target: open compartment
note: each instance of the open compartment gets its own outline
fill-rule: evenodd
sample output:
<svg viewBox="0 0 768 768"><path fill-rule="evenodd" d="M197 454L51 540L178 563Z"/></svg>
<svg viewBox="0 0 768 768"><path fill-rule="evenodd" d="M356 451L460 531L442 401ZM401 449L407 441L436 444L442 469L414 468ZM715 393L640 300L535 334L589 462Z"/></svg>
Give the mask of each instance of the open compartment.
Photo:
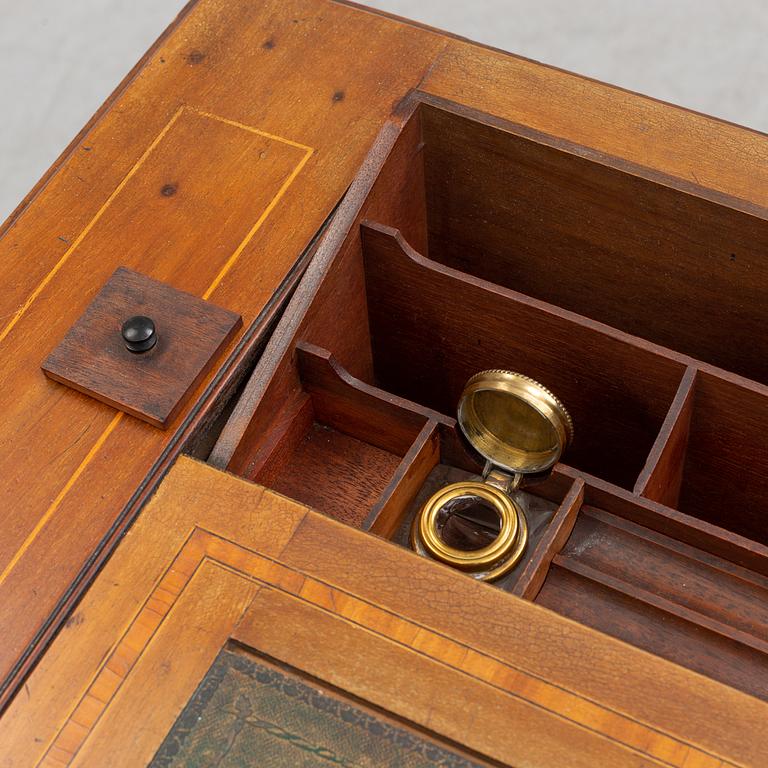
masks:
<svg viewBox="0 0 768 768"><path fill-rule="evenodd" d="M541 382L564 402L575 422L577 437L564 460L582 471L631 489L643 466L679 386L686 366L618 335L612 335L579 317L438 264L414 252L397 230L366 221L362 226L362 244L374 379L378 386L444 413L454 412L463 387L470 377L483 369L502 368L520 372Z"/></svg>
<svg viewBox="0 0 768 768"><path fill-rule="evenodd" d="M413 469L412 446L421 446L434 429L438 415L380 391L356 379L335 362L328 351L302 342L295 350L296 378L291 377L289 385L275 388L254 415L248 436L240 442L229 466L233 471L349 524L369 528L368 519L377 520L382 506L391 505L389 485ZM275 409L273 397L280 402Z"/></svg>
<svg viewBox="0 0 768 768"><path fill-rule="evenodd" d="M281 407L274 409L271 398L265 398L253 417L248 435L241 440L230 462L229 469L347 523L406 545L414 514L426 498L440 486L459 479L478 478L483 469L463 445L455 420L361 381L352 376L325 350L304 341L295 346L296 380L288 387L285 380L269 394L281 392ZM552 477L521 494L521 503L528 514L530 531L529 550L536 545L573 481L556 471ZM515 579L507 579L505 585L510 587ZM499 521L490 520L490 528Z"/></svg>
<svg viewBox="0 0 768 768"><path fill-rule="evenodd" d="M636 489L645 496L763 544L768 544L768 394L764 387L734 380L726 375L699 370L686 376L663 434L660 450L654 454Z"/></svg>
<svg viewBox="0 0 768 768"><path fill-rule="evenodd" d="M466 380L483 369L509 368L540 381L564 402L575 422L575 440L547 482L526 490L532 533L524 558L500 587L754 694L766 696L768 556L764 498L768 497L768 391L707 364L712 363L768 381L767 341L757 332L767 313L754 291L768 279L768 266L757 254L768 239L764 220L611 163L609 158L591 158L546 136L521 135L517 128L483 116L457 115L452 106L420 103L401 125L387 127L357 179L209 459L365 530L407 545L411 519L436 488L481 472L459 439L453 415Z"/></svg>
<svg viewBox="0 0 768 768"><path fill-rule="evenodd" d="M654 515L641 500L634 502L612 498L587 486L582 506L574 513L569 537L538 575L537 587L525 596L562 614L762 698L768 697L768 549L757 555L746 541L733 540L718 547L727 558L712 552L696 521L678 521L675 539L654 529ZM736 565L733 560L750 560L759 570ZM650 525L638 525L637 518Z"/></svg>

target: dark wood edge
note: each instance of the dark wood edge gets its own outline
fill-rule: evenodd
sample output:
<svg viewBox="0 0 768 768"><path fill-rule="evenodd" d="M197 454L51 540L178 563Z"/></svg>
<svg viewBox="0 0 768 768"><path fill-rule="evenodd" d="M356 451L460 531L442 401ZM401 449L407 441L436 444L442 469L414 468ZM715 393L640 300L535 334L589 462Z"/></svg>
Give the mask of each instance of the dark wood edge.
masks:
<svg viewBox="0 0 768 768"><path fill-rule="evenodd" d="M574 478L571 488L557 509L543 536L529 556L514 586L510 591L515 595L527 600L535 600L546 578L552 560L560 551L570 536L573 529L584 499L585 483L581 478Z"/></svg>
<svg viewBox="0 0 768 768"><path fill-rule="evenodd" d="M312 398L305 393L294 398L290 398L284 407L279 409L273 421L265 428L266 436L253 454L249 454L236 469L229 470L235 474L268 487L275 472L279 472L284 463L281 459L284 453L290 453L302 439L315 419Z"/></svg>
<svg viewBox="0 0 768 768"><path fill-rule="evenodd" d="M437 421L429 419L408 452L399 465L394 475L368 514L361 527L365 531L387 538L392 538L402 523L404 513L431 471L440 461L439 426ZM398 514L392 515L392 507L396 508Z"/></svg>
<svg viewBox="0 0 768 768"><path fill-rule="evenodd" d="M189 0L150 47L106 99L83 127L76 135L32 188L0 226L0 240L14 226L28 207L46 187L51 180L78 147L86 136L100 121L105 114L138 76L167 38L171 35L197 4L200 0Z"/></svg>
<svg viewBox="0 0 768 768"><path fill-rule="evenodd" d="M636 348L654 357L668 360L681 366L681 377L683 372L683 368L696 365L697 361L673 350L655 344L579 314L549 303L447 266L422 255L411 246L397 228L382 224L366 219L361 222L364 246L367 233L392 239L398 246L403 256L411 261L419 268L428 272L445 276L457 281L473 285L497 297L529 307L565 322L580 326L622 343Z"/></svg>
<svg viewBox="0 0 768 768"><path fill-rule="evenodd" d="M667 469L666 461L672 459L669 454L672 447L672 438L677 438L683 442L683 461L690 422L697 372L696 367L688 367L684 374L676 394L649 454L645 465L634 486L634 493L658 501L662 500L648 494L649 486ZM683 467L681 465L670 469L682 475Z"/></svg>

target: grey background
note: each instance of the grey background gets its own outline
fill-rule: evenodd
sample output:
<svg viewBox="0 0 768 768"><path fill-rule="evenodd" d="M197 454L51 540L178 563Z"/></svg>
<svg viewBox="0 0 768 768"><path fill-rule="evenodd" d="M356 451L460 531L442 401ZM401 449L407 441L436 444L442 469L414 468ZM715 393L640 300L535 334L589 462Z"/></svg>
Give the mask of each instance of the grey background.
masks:
<svg viewBox="0 0 768 768"><path fill-rule="evenodd" d="M372 0L369 4L519 54L768 132L768 0L455 0ZM3 112L0 122L0 222L6 217L184 4L179 0L0 0L0 102Z"/></svg>

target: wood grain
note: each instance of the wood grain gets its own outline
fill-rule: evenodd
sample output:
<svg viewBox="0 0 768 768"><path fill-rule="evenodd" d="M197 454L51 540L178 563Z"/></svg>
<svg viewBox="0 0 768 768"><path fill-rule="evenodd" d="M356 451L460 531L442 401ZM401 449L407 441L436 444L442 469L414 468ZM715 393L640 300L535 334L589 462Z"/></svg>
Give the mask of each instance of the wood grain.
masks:
<svg viewBox="0 0 768 768"><path fill-rule="evenodd" d="M45 360L41 368L50 378L164 429L185 403L191 392L214 364L220 352L231 340L242 324L239 315L122 267L116 270L85 311ZM120 330L124 322L133 315L149 315L155 324L158 339L152 350L139 354L126 350Z"/></svg>
<svg viewBox="0 0 768 768"><path fill-rule="evenodd" d="M4 420L0 433L0 506L4 511L4 536L0 551L0 625L9 640L0 651L0 678L21 672L19 661L46 630L48 616L66 602L67 589L118 519L137 502L146 477L160 468L165 451L179 450L175 439L190 408L184 409L163 435L75 392L64 392L40 373L39 364L115 268L122 264L239 312L249 326L350 183L370 145L393 106L420 78L442 45L439 38L328 2L318 15L316 0L269 1L254 9L217 0L201 0L184 17L85 135L28 207L18 213L0 242L0 261L5 289L0 300L4 337L0 343L7 364L1 372ZM333 51L355 51L355 67L339 67ZM196 408L213 371L189 399ZM37 565L43 555L53 566L43 579ZM382 78L379 61L395 56Z"/></svg>
<svg viewBox="0 0 768 768"><path fill-rule="evenodd" d="M547 527L541 539L531 553L528 555L513 589L512 593L525 599L534 600L545 580L552 561L570 539L583 503L585 485L583 480L576 479L558 508L551 522Z"/></svg>
<svg viewBox="0 0 768 768"><path fill-rule="evenodd" d="M490 114L502 116L526 128L571 143L576 153L602 163L626 168L639 177L662 181L676 188L693 191L700 196L764 217L768 206L768 148L763 134L631 92L502 52L451 41L419 87L426 92ZM702 151L706 142L710 151Z"/></svg>
<svg viewBox="0 0 768 768"><path fill-rule="evenodd" d="M728 529L764 545L768 545L768 531L765 524L765 515L768 505L768 399L734 382L703 372L696 380L690 425L690 434L684 459L679 507L683 511Z"/></svg>
<svg viewBox="0 0 768 768"><path fill-rule="evenodd" d="M677 361L639 348L629 339L610 335L551 307L533 303L522 295L449 268L418 255L393 229L369 224L363 230L369 318L377 381L383 388L444 413L453 413L466 381L478 371L496 367L525 372L555 392L569 407L578 430L585 427L569 452L568 460L576 467L620 485L633 486L662 423L684 370ZM450 340L450 364L445 360L445 344Z"/></svg>
<svg viewBox="0 0 768 768"><path fill-rule="evenodd" d="M316 578L353 593L395 614L406 613L413 622L430 626L436 615L445 623L441 634L448 634L453 641L504 660L528 674L555 682L561 687L643 722L664 723L660 730L672 734L684 732L703 746L721 738L731 740L733 720L725 713L732 711L725 698L714 704L722 713L723 721L718 725L715 710L699 710L704 701L694 699L715 683L632 648L591 633L575 623L565 622L553 613L536 611L538 607L394 547L387 547L362 533L334 523L323 532L311 514L281 555L284 561L302 570L308 568ZM333 564L333 553L327 549L331 539L341 540L359 554L339 571ZM739 739L732 740L727 752L734 760L760 761L761 746L748 758ZM680 696L687 701L684 713L678 706ZM723 695L737 695L732 689L720 688ZM408 580L401 578L407 557ZM745 695L742 701L758 702ZM375 571L370 565L374 558L377 564Z"/></svg>
<svg viewBox="0 0 768 768"><path fill-rule="evenodd" d="M462 381L479 367L516 364L556 389L575 409L580 439L555 482L583 481L585 502L761 574L768 572L763 520L767 387L737 375L764 378L761 242L765 241L767 145L761 135L369 11L326 0L268 0L257 7L224 0L203 0L190 7L1 231L0 351L7 363L0 372L0 507L4 526L0 554L0 704L7 699L183 446L203 453L228 398L260 350L276 311L272 296L348 190L309 270L213 453L215 465L246 474L283 478L319 407L322 421L358 414L353 436L337 429L340 464L375 451L363 474L390 469L359 506L385 512L381 530L390 530L435 453L406 445L410 428L380 435L398 446L394 453L365 434L361 398L319 397L304 391L295 353L300 341L324 349L362 385L437 411L442 457L469 464L444 414L452 413ZM241 314L247 329L191 395L164 434L43 378L39 364L120 263ZM391 233L374 248L368 221L399 230L416 257ZM317 478L331 454L313 445L306 454ZM681 409L679 384L694 368L696 381ZM646 711L685 730L674 711ZM528 295L482 281L483 276L524 290ZM703 729L700 743L729 737ZM724 319L712 321L709 306L724 308ZM701 359L659 348L659 341ZM651 479L650 500L637 497ZM464 277L439 261L466 269Z"/></svg>
<svg viewBox="0 0 768 768"><path fill-rule="evenodd" d="M728 563L659 535L648 535L646 530L611 514L585 507L578 517L572 535L560 553L553 558L553 568L546 579L536 601L560 612L761 698L768 698L768 616L764 609L768 581L759 574L731 570Z"/></svg>
<svg viewBox="0 0 768 768"><path fill-rule="evenodd" d="M672 756L672 760L706 758L702 753L666 736L652 735L631 721L558 690L480 652L464 648L450 638L432 632L321 583L308 581L302 590L300 601L284 595L255 600L233 635L240 642L264 652L408 722L443 735L471 751L502 765L553 766L565 762L570 766L659 766L655 756ZM318 632L332 640L323 646L315 641ZM542 737L530 739L520 736L524 728ZM567 706L570 714L563 717L558 710ZM728 765L718 760L712 760L712 766ZM326 610L311 610L316 605Z"/></svg>
<svg viewBox="0 0 768 768"><path fill-rule="evenodd" d="M228 634L249 646L427 730L505 764L547 766L568 760L569 764L708 766L759 765L767 705L596 633L312 512L289 500L194 461L182 457L85 598L74 621L67 625L0 722L3 766L36 765L47 755L58 764L142 764L150 755ZM146 692L150 684L163 700L159 708L146 707ZM550 652L550 636L569 649L568 658ZM446 611L446 603L460 600L467 611ZM250 601L239 629L232 624ZM435 702L435 689L446 690L447 696ZM621 681L614 674L617 665L627 673ZM724 716L737 707L737 722Z"/></svg>
<svg viewBox="0 0 768 768"><path fill-rule="evenodd" d="M180 561L153 593L148 604L113 651L56 737L40 766L76 765L85 766L107 762L114 766L134 766L148 763L162 738L193 692L229 635L230 631L258 590L258 585L237 575L210 560L195 563L195 571L184 574ZM151 708L137 720L137 714L147 709L147 683L151 679L154 692ZM163 612L165 599L177 597L168 607L170 614ZM173 583L184 589L182 594L175 596ZM129 749L114 749L120 743L131 745Z"/></svg>
<svg viewBox="0 0 768 768"><path fill-rule="evenodd" d="M669 507L674 507L678 505L683 476L695 390L696 369L690 366L681 380L680 386L655 443L649 454L647 462L635 484L635 492Z"/></svg>
<svg viewBox="0 0 768 768"><path fill-rule="evenodd" d="M756 338L766 319L760 286L768 279L763 253L768 240L767 216L747 214L620 168L577 155L560 137L519 135L518 126L495 120L491 126L483 122L483 115L457 115L449 109L425 106L422 115L430 258L469 273L756 380L768 382L765 353L746 340Z"/></svg>

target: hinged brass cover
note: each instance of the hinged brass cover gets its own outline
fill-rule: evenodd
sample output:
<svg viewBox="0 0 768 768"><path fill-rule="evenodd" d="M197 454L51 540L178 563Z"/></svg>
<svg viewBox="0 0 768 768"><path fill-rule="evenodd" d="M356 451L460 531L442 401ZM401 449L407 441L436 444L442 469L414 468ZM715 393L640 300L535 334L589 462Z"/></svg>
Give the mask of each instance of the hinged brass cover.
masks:
<svg viewBox="0 0 768 768"><path fill-rule="evenodd" d="M547 389L533 379L518 373L502 370L487 370L474 375L465 387L458 405L458 422L465 436L478 453L492 465L515 474L539 474L552 468L558 461L565 447L572 441L574 432L572 420L562 403Z"/></svg>
<svg viewBox="0 0 768 768"><path fill-rule="evenodd" d="M503 370L488 370L476 374L467 382L458 404L458 423L469 443L485 461L482 482L471 480L452 484L434 493L415 517L411 531L411 543L415 551L469 573L476 579L490 581L498 579L510 572L521 559L527 543L528 529L523 510L512 493L528 480L542 477L557 463L564 449L573 439L574 429L570 415L557 397L536 381L519 373ZM494 509L499 519L499 533L493 541L479 549L465 551L449 545L442 537L438 519L452 504L485 501Z"/></svg>

